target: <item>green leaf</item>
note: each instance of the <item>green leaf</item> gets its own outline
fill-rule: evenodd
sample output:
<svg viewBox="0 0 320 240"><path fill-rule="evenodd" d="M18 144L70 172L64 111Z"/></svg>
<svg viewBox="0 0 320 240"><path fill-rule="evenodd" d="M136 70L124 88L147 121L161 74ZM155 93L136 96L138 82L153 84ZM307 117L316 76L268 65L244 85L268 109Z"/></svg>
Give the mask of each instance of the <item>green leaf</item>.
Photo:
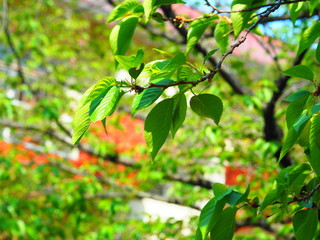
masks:
<svg viewBox="0 0 320 240"><path fill-rule="evenodd" d="M313 81L314 75L310 68L304 65L297 65L283 72L283 74L293 77L301 78L306 79L312 81Z"/></svg>
<svg viewBox="0 0 320 240"><path fill-rule="evenodd" d="M141 3L137 0L124 0L120 5L116 6L110 14L108 18L108 21L109 23L113 21L117 20L123 17L124 15L140 6L142 7Z"/></svg>
<svg viewBox="0 0 320 240"><path fill-rule="evenodd" d="M320 62L320 42L319 42L316 49L316 58L319 64Z"/></svg>
<svg viewBox="0 0 320 240"><path fill-rule="evenodd" d="M312 15L315 9L319 4L319 0L309 0L308 2L309 6L309 10L310 16Z"/></svg>
<svg viewBox="0 0 320 240"><path fill-rule="evenodd" d="M293 127L297 132L300 131L300 128L302 125L305 126L305 123L310 119L310 115L309 117L306 112L302 114L301 114L299 118L296 121L293 126Z"/></svg>
<svg viewBox="0 0 320 240"><path fill-rule="evenodd" d="M226 203L224 199L217 200L216 198L213 198L205 205L200 214L199 223L199 227L202 234L202 239L207 239L206 237L208 234L217 223L224 207Z"/></svg>
<svg viewBox="0 0 320 240"><path fill-rule="evenodd" d="M274 189L272 190L268 193L263 201L260 205L260 211L264 210L267 206L273 203L277 200L279 196L282 192L282 189Z"/></svg>
<svg viewBox="0 0 320 240"><path fill-rule="evenodd" d="M89 102L91 102L95 99L100 95L107 92L112 86L116 85L116 81L115 78L111 77L105 77L96 83L93 87L90 92L88 91L83 95L83 99L81 101L83 105L84 105Z"/></svg>
<svg viewBox="0 0 320 240"><path fill-rule="evenodd" d="M194 112L200 116L212 119L218 126L223 110L223 104L220 98L214 95L210 94L199 94L201 95L194 96L191 98L190 103L191 108Z"/></svg>
<svg viewBox="0 0 320 240"><path fill-rule="evenodd" d="M144 10L145 14L145 23L148 23L150 20L151 14L153 13L155 5L156 0L144 0L143 3Z"/></svg>
<svg viewBox="0 0 320 240"><path fill-rule="evenodd" d="M214 49L212 50L206 54L206 56L204 58L203 63L205 63L215 52L219 50L220 49Z"/></svg>
<svg viewBox="0 0 320 240"><path fill-rule="evenodd" d="M318 112L319 110L320 112L320 103L318 103L313 106L312 107L312 114L314 114Z"/></svg>
<svg viewBox="0 0 320 240"><path fill-rule="evenodd" d="M213 240L232 240L234 234L235 228L235 217L238 210L238 208L233 207L229 207L225 209L224 209L220 216L219 215L219 220L215 225L210 233L210 239Z"/></svg>
<svg viewBox="0 0 320 240"><path fill-rule="evenodd" d="M216 26L214 32L214 37L218 44L220 48L222 53L224 53L227 51L227 47L229 43L229 39L230 27L226 20L220 20Z"/></svg>
<svg viewBox="0 0 320 240"><path fill-rule="evenodd" d="M188 31L187 38L186 54L187 54L191 51L200 39L203 34L205 30L209 25L215 18L211 18L207 19L199 19L192 22L190 26Z"/></svg>
<svg viewBox="0 0 320 240"><path fill-rule="evenodd" d="M186 64L186 59L185 55L181 52L177 53L172 59L165 61L160 62L156 62L154 68L153 67L153 72L150 79L151 81L156 79L163 78L170 78L178 68L182 65Z"/></svg>
<svg viewBox="0 0 320 240"><path fill-rule="evenodd" d="M136 95L135 96L135 97L132 104L132 116L139 110L145 108L149 106L157 100L161 95L163 91L163 88L157 87L151 87L153 88L148 88L142 91L140 94ZM164 85L168 85L174 82L173 80L169 79L164 79L157 82L155 82L155 84Z"/></svg>
<svg viewBox="0 0 320 240"><path fill-rule="evenodd" d="M134 16L130 16L130 17L125 18L113 28L110 34L109 40L110 42L110 46L113 53L113 55L124 55L127 51L130 45L132 37L133 37L134 31L136 27L138 22L138 18Z"/></svg>
<svg viewBox="0 0 320 240"><path fill-rule="evenodd" d="M158 152L166 140L171 127L173 109L174 105L174 101L171 97L171 99L166 99L156 105L150 112L147 117L145 121L144 131L144 135L148 148L151 153L152 159L154 160Z"/></svg>
<svg viewBox="0 0 320 240"><path fill-rule="evenodd" d="M177 4L184 4L186 3L182 0L156 0L155 3L156 6L166 5Z"/></svg>
<svg viewBox="0 0 320 240"><path fill-rule="evenodd" d="M302 131L299 137L298 142L302 147L304 147L309 148L310 144L309 143L310 129L311 123L312 122L308 121L302 130Z"/></svg>
<svg viewBox="0 0 320 240"><path fill-rule="evenodd" d="M78 144L85 133L89 127L91 122L90 120L89 113L89 109L90 103L88 103L84 105L81 105L77 108L75 112L75 116L73 121L73 125L74 131L72 137L72 143L74 144Z"/></svg>
<svg viewBox="0 0 320 240"><path fill-rule="evenodd" d="M202 77L204 75L198 72L194 73L189 66L184 65L180 67L179 68L177 72L177 78L178 80L193 81L198 79Z"/></svg>
<svg viewBox="0 0 320 240"><path fill-rule="evenodd" d="M187 105L186 97L185 97L184 93L178 93L174 98L174 106L172 120L172 125L171 129L172 137L173 139L177 131L182 125L186 117Z"/></svg>
<svg viewBox="0 0 320 240"><path fill-rule="evenodd" d="M234 31L235 38L237 38L240 33L247 25L250 18L252 12L234 12L236 13L231 13L231 18ZM242 1L244 0L234 0L232 3L232 10L242 10L250 7L252 2L252 0Z"/></svg>
<svg viewBox="0 0 320 240"><path fill-rule="evenodd" d="M297 51L297 56L298 56L305 50L310 47L313 42L320 36L320 22L318 21L304 31L300 39L298 53Z"/></svg>
<svg viewBox="0 0 320 240"><path fill-rule="evenodd" d="M126 70L128 71L132 68L137 68L141 63L143 59L144 55L144 49L139 49L136 55L134 56L130 56L116 55L115 58L120 65Z"/></svg>
<svg viewBox="0 0 320 240"><path fill-rule="evenodd" d="M195 239L198 240L203 240L201 231L199 227L197 227Z"/></svg>
<svg viewBox="0 0 320 240"><path fill-rule="evenodd" d="M319 114L315 114L311 119L310 134L310 158L309 160L312 167L316 173L319 178L320 175L320 158L319 160L320 152L320 116Z"/></svg>
<svg viewBox="0 0 320 240"><path fill-rule="evenodd" d="M304 97L306 96L310 96L312 94L309 91L305 90L301 90L299 91L298 91L292 94L288 97L283 100L290 102L291 102Z"/></svg>
<svg viewBox="0 0 320 240"><path fill-rule="evenodd" d="M245 193L244 194L238 193L240 192L233 191L226 197L226 201L229 205L234 206L235 206L243 202L247 201L247 198L249 194L250 190L250 184L247 188Z"/></svg>
<svg viewBox="0 0 320 240"><path fill-rule="evenodd" d="M290 17L293 23L294 24L302 10L303 10L304 3L302 2L297 2L299 3L294 3L289 5L290 11Z"/></svg>
<svg viewBox="0 0 320 240"><path fill-rule="evenodd" d="M316 209L308 209L306 210L302 210L298 212L296 212L293 218L293 226L295 234L295 238L298 240L312 240L315 235L317 229L318 221L318 210Z"/></svg>
<svg viewBox="0 0 320 240"><path fill-rule="evenodd" d="M303 111L305 106L308 99L308 96L305 96L291 102L287 109L286 113L286 117L287 127L288 129L292 128L295 123L299 118Z"/></svg>
<svg viewBox="0 0 320 240"><path fill-rule="evenodd" d="M96 121L101 120L111 115L115 110L118 103L124 92L117 86L113 86L105 95L101 100L98 106L91 107L96 104L91 104L89 113L91 121L95 122Z"/></svg>
<svg viewBox="0 0 320 240"><path fill-rule="evenodd" d="M223 184L219 183L214 183L213 186L213 191L216 199L219 200L223 199L223 198L231 193L233 188L231 187L229 188Z"/></svg>
<svg viewBox="0 0 320 240"><path fill-rule="evenodd" d="M143 64L145 63L141 63L140 67L138 68L133 68L129 69L129 74L133 79L137 79L140 74L143 70L145 65Z"/></svg>

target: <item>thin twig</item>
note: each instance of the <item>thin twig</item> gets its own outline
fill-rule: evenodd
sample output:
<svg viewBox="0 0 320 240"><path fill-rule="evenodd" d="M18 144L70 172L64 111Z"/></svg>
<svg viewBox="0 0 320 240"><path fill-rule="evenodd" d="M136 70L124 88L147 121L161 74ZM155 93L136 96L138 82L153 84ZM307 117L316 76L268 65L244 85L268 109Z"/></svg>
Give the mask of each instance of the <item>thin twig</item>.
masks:
<svg viewBox="0 0 320 240"><path fill-rule="evenodd" d="M306 0L295 0L291 1L286 1L279 3L273 3L257 6L249 8L237 10L223 10L219 9L212 5L207 1L206 1L208 6L212 8L213 8L213 11L211 12L215 12L219 14L222 13L231 13L246 12L250 12L254 10L256 10L267 7L271 7L281 5L287 5L300 2L306 2Z"/></svg>
<svg viewBox="0 0 320 240"><path fill-rule="evenodd" d="M11 51L13 54L17 62L18 68L17 67L17 72L22 84L26 84L31 91L31 87L27 82L23 71L23 67L22 60L19 54L16 49L11 36L11 33L8 26L9 22L8 11L8 5L7 0L3 0L3 29L9 46ZM22 96L19 97L22 98Z"/></svg>
<svg viewBox="0 0 320 240"><path fill-rule="evenodd" d="M278 9L281 5L280 2L277 4L272 4L272 6L267 9L263 14L259 15L258 20L247 29L246 29L244 34L240 37L238 41L231 45L230 49L225 53L223 54L221 58L212 71L206 74L202 77L199 79L195 81L179 81L171 84L165 85L154 84L152 83L148 86L144 87L138 86L137 87L146 89L155 87L166 88L183 84L186 85L190 84L191 86L195 86L200 83L213 78L217 72L219 72L220 68L222 67L222 63L223 63L227 56L232 54L235 48L239 47L246 39L248 35L259 23L262 19L266 17L271 13Z"/></svg>

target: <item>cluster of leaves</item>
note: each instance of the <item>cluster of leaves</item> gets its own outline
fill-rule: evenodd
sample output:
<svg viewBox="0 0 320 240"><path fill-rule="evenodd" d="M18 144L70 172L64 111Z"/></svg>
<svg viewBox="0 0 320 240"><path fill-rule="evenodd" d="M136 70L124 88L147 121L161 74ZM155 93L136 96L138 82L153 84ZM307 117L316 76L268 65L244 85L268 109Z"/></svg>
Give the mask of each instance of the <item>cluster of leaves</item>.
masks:
<svg viewBox="0 0 320 240"><path fill-rule="evenodd" d="M237 39L243 30L251 31L258 19L276 10L283 3L279 1L273 4L266 10L262 7L267 1L249 1L245 3L235 0L232 4L231 18L217 14L209 14L193 20L188 29L186 49L186 55L180 52L173 56L166 52L167 58L147 63L143 63L144 50L139 50L135 56L125 56L136 28L140 21L145 24L154 19L160 22L166 20L157 10L161 5L183 3L183 1L146 1L142 4L136 0L126 0L116 7L109 16L108 22L119 20L110 34L110 44L114 57L116 66L120 66L127 71L131 79L127 81L118 81L112 77L107 77L101 80L87 91L83 96L75 116L73 142L78 143L92 122L101 120L106 128L106 118L114 112L121 98L125 93L133 91L137 93L132 104L132 115L156 102L166 88L178 86L176 94L157 103L151 110L145 120L144 133L146 142L153 160L171 132L172 138L185 120L187 107L186 92L190 90L193 94L189 102L190 108L199 116L211 119L218 125L223 111L223 105L221 100L218 96L206 93L194 94L193 88L200 83L211 79L219 69L225 57L232 52L234 48L242 43L245 39L241 39L228 50L230 32ZM252 201L248 199L249 189L243 194L235 191L220 184L215 184L213 188L215 197L210 200L201 212L197 235L197 239L233 239L235 217L238 209L244 206L249 206L254 209L265 210L268 206L281 205L281 214L289 210L289 206L293 203L299 203L289 214L294 214L293 222L296 239L312 239L316 234L319 203L319 194L308 195L317 187L320 171L320 146L319 139L320 127L319 106L317 100L320 93L319 86L312 72L307 66L298 65L283 72L287 76L306 79L312 81L316 88L313 93L305 90L297 91L285 100L290 102L287 111L287 121L288 133L281 151L280 160L284 157L297 141L304 148L313 172L308 164L292 166L281 171L276 179L274 187L260 205L257 197ZM196 45L209 27L213 27L215 39L223 55L217 68L210 72L203 73L201 69L187 62L186 57ZM320 37L320 24L316 22L302 33L297 53L298 57ZM310 1L309 3L297 2L290 6L290 17L294 23L301 11L308 7L311 15L320 1ZM186 20L177 19L169 19L182 26ZM214 49L204 58L204 62L212 56L218 49ZM316 52L316 59L320 60L319 43ZM304 185L306 191L300 191ZM224 208L227 203L229 207Z"/></svg>

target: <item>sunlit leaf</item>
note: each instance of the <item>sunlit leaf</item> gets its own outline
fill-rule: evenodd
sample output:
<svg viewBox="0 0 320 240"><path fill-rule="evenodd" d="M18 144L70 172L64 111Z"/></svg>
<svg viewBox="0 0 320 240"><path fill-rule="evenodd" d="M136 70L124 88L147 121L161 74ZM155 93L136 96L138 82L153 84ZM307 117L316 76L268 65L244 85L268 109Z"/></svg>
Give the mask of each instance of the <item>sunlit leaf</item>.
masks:
<svg viewBox="0 0 320 240"><path fill-rule="evenodd" d="M304 65L297 65L283 72L286 75L293 77L301 78L306 79L312 81L313 81L314 77L314 75L310 68Z"/></svg>
<svg viewBox="0 0 320 240"><path fill-rule="evenodd" d="M110 34L109 40L111 49L114 55L124 55L127 51L130 45L132 37L133 37L134 31L137 25L138 21L138 17L132 16L128 16L130 17L125 18L113 28Z"/></svg>
<svg viewBox="0 0 320 240"><path fill-rule="evenodd" d="M118 103L120 99L123 94L123 91L117 86L113 86L105 95L97 106L93 108L92 109L90 105L90 111L89 113L91 121L96 121L104 119L106 117L111 115L115 110Z"/></svg>
<svg viewBox="0 0 320 240"><path fill-rule="evenodd" d="M225 20L221 19L216 26L214 32L214 37L218 44L220 48L222 53L224 53L227 51L227 47L229 43L230 25Z"/></svg>
<svg viewBox="0 0 320 240"><path fill-rule="evenodd" d="M89 111L90 103L88 103L84 105L80 105L78 108L75 112L74 120L73 121L73 125L74 131L72 137L72 143L74 144L78 144L85 133L89 127L91 122L90 119L89 115Z"/></svg>
<svg viewBox="0 0 320 240"><path fill-rule="evenodd" d="M119 19L129 12L135 9L140 6L142 7L141 3L137 0L125 0L120 4L116 6L110 14L108 18L108 22L110 23L111 22Z"/></svg>
<svg viewBox="0 0 320 240"><path fill-rule="evenodd" d="M200 39L204 32L206 28L207 28L214 18L209 18L211 19L200 19L193 21L189 28L187 36L187 40L186 53L187 54L191 51Z"/></svg>
<svg viewBox="0 0 320 240"><path fill-rule="evenodd" d="M313 42L320 36L320 22L318 21L311 26L306 29L301 36L299 44L299 48L297 54L298 56L305 50L310 47Z"/></svg>

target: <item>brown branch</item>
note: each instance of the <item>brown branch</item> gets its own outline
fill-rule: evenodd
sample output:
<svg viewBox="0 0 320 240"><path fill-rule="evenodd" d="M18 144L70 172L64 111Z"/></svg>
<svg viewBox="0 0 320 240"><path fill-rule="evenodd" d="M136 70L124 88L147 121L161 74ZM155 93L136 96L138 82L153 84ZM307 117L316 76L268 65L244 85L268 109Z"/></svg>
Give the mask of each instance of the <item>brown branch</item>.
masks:
<svg viewBox="0 0 320 240"><path fill-rule="evenodd" d="M150 84L149 86L144 87L144 89L149 88L157 87L166 88L179 85L185 84L189 84L193 86L195 86L200 83L213 78L217 72L221 69L223 63L227 56L232 54L235 49L236 48L240 46L246 39L248 35L259 23L262 19L266 17L280 7L280 3L278 4L272 4L272 6L267 9L264 13L260 14L258 20L247 29L246 29L244 34L233 44L231 46L229 50L225 53L224 53L220 59L214 67L214 70L206 74L202 77L199 79L195 81L180 81L167 85ZM162 8L166 9L165 7ZM182 29L181 31L178 32L182 32ZM139 88L141 88L140 85ZM166 12L169 10L165 11ZM182 28L177 28L180 29Z"/></svg>
<svg viewBox="0 0 320 240"><path fill-rule="evenodd" d="M300 2L306 2L306 0L300 0L286 1L279 3L272 3L258 6L245 9L239 10L223 10L219 9L214 6L210 4L208 0L206 0L207 5L213 9L212 13L213 12L215 12L219 14L222 13L231 13L246 12L250 12L254 10L258 10L265 7L273 7L279 5L287 5Z"/></svg>

